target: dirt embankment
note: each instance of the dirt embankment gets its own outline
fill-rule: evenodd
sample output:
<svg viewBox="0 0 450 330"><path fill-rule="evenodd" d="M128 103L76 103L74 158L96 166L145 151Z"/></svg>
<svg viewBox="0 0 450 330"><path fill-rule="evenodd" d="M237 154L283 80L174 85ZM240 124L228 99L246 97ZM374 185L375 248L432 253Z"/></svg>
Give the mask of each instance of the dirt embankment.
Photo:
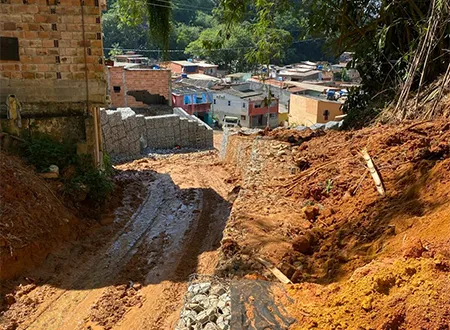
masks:
<svg viewBox="0 0 450 330"><path fill-rule="evenodd" d="M0 153L0 185L1 189L0 196L0 279L9 278L34 265L38 264L51 250L65 241L76 236L81 223L79 219L68 210L56 196L54 190L29 167L24 164L19 158Z"/></svg>
<svg viewBox="0 0 450 330"><path fill-rule="evenodd" d="M296 284L291 286L291 292L297 299L291 310L299 320L298 328L337 329L444 329L450 322L450 311L448 291L450 284L450 123L444 121L373 127L358 131L317 133L309 131L276 130L259 137L231 137L229 151L226 159L242 182L222 244L224 258L219 271L222 275L273 278L271 274L255 261L255 257L260 256L270 260ZM373 159L384 182L386 197L382 198L378 193L360 152L365 147Z"/></svg>

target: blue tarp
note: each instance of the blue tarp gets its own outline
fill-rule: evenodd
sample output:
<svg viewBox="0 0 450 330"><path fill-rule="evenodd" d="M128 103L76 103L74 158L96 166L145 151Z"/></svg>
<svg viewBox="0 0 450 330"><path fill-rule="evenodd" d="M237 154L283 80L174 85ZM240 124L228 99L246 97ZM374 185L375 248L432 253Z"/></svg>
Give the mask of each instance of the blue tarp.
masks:
<svg viewBox="0 0 450 330"><path fill-rule="evenodd" d="M192 100L191 95L184 95L184 103L185 105L190 104L192 104Z"/></svg>

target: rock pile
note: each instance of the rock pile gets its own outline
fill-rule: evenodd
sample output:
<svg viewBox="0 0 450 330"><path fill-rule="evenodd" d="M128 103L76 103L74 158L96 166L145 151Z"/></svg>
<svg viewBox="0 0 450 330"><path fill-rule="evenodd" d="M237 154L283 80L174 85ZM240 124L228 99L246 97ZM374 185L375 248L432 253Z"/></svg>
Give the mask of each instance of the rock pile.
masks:
<svg viewBox="0 0 450 330"><path fill-rule="evenodd" d="M217 281L209 281L207 282L195 282L191 283L185 296L185 303L180 316L180 319L175 329L178 330L195 330L199 329L218 330L226 330L230 329L231 310L230 295L230 289L228 284Z"/></svg>

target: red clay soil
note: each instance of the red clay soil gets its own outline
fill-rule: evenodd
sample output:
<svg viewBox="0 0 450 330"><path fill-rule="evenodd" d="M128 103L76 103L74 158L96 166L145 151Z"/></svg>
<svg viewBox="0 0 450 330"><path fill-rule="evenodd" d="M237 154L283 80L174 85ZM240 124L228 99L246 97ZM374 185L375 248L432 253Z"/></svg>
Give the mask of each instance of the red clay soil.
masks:
<svg viewBox="0 0 450 330"><path fill-rule="evenodd" d="M289 289L296 301L289 309L299 321L296 329L449 329L450 321L450 133L450 124L446 121L407 123L395 126L378 126L351 132L317 132L280 129L265 133L261 138L231 137L230 144L236 152L226 158L243 182L239 195L235 202L222 247L224 259L219 273L238 277L257 273L273 280L273 275L254 261L257 256L266 257L295 283ZM365 147L378 169L386 190L386 197L381 198L359 152ZM244 168L243 161L249 160L250 167Z"/></svg>
<svg viewBox="0 0 450 330"><path fill-rule="evenodd" d="M1 189L0 196L0 279L9 278L39 263L47 254L52 249L68 239L75 237L80 221L62 203L45 181L37 176L31 167L26 166L20 158L0 153L0 185Z"/></svg>

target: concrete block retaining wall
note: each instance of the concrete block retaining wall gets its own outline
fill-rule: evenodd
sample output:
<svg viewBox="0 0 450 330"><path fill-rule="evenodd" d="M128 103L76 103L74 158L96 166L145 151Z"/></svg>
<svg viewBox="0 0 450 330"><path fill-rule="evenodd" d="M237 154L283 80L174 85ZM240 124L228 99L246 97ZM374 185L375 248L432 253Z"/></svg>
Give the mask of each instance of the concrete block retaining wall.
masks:
<svg viewBox="0 0 450 330"><path fill-rule="evenodd" d="M213 130L199 119L186 113L183 109L175 108L173 114L157 116L146 116L137 114L130 108L119 108L116 110L101 110L101 123L106 152L112 156L127 156L138 155L145 147L156 149L165 149L174 148L175 146L205 149L213 147Z"/></svg>

